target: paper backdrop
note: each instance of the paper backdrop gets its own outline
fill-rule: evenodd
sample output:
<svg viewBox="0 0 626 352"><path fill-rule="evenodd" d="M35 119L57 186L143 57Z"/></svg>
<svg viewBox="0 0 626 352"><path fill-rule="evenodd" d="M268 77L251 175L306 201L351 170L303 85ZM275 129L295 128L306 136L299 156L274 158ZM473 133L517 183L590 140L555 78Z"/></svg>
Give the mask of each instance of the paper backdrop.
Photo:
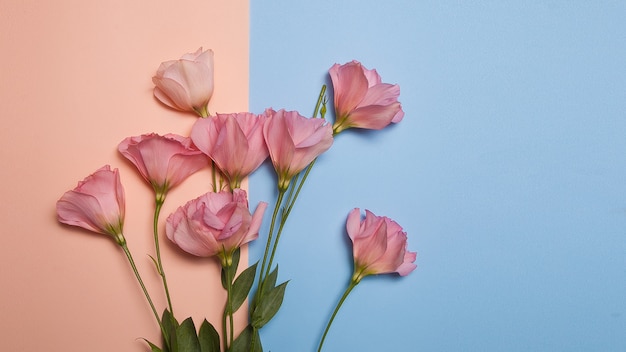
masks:
<svg viewBox="0 0 626 352"><path fill-rule="evenodd" d="M120 168L128 199L127 239L156 293L160 288L156 275L150 277L151 192L128 163L117 154L116 145L125 137L152 131L187 133L194 119L164 108L151 98L151 77L160 63L202 46L216 50L216 91L210 106L212 112L288 108L309 115L330 65L356 59L379 71L385 81L401 85L405 120L386 131L341 134L329 153L320 158L291 215L277 257L282 280L290 280L282 311L261 333L265 348L275 352L314 351L321 331L351 274L350 247L344 229L345 216L355 206L395 218L409 233L409 248L418 252L418 269L408 277L365 278L342 308L326 341L326 351L542 351L624 351L626 347L626 103L626 5L622 2L547 1L529 4L516 1L469 2L453 1L251 1L219 1L0 1L0 54L1 180L0 304L3 351L148 351L138 337L157 338L157 328L120 250L107 238L56 224L53 203L79 180L106 163ZM204 261L190 260L165 244L165 267L179 314L216 319L222 290L213 283L218 269ZM274 199L272 170L266 165L250 179L251 203ZM163 214L205 189L207 175L199 173L169 195ZM264 244L257 242L251 248L252 258L258 258ZM248 108L248 59L250 63L250 104Z"/></svg>
<svg viewBox="0 0 626 352"><path fill-rule="evenodd" d="M152 254L151 233L153 198L152 191L130 164L117 153L117 145L123 138L150 132L187 134L195 118L165 108L152 97L152 77L162 61L174 59L201 46L215 50L215 93L210 105L211 111L246 111L248 104L248 2L200 0L164 1L83 1L61 0L57 1L0 1L0 39L2 75L0 86L1 186L0 214L2 227L0 279L0 331L3 351L149 351L141 336L158 342L158 327L122 252L109 238L56 223L55 202L61 195L104 164L119 168L127 199L126 238L160 310L165 306L158 279L147 255ZM177 316L193 316L198 324L204 316L219 322L222 295L217 267L206 260L190 260L167 242L163 241L163 259ZM161 215L162 220L178 206L208 190L209 174L198 173L169 195Z"/></svg>
<svg viewBox="0 0 626 352"><path fill-rule="evenodd" d="M282 238L278 261L283 279L290 279L283 310L261 335L273 352L314 351L319 335L350 277L350 249L344 229L347 213L356 206L395 218L408 232L410 249L418 251L417 270L406 277L366 278L352 293L338 315L325 344L325 351L519 352L590 351L626 351L626 20L625 1L430 1L398 0L388 1L330 0L310 1L251 1L251 109L257 112L269 105L311 113L321 84L327 80L326 70L333 64L355 59L380 73L384 81L400 84L405 117L402 123L380 132L340 134L329 152L319 158ZM253 201L269 197L260 186L271 173L253 175L250 182ZM250 252L258 253L262 247L256 242Z"/></svg>

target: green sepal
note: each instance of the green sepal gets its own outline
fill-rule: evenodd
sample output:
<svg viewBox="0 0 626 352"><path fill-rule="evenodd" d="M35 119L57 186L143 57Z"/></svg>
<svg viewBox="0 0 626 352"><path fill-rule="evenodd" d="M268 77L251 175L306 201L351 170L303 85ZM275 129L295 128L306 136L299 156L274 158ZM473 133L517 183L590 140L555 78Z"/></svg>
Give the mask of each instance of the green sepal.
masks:
<svg viewBox="0 0 626 352"><path fill-rule="evenodd" d="M205 319L202 324L199 331L198 338L200 344L200 348L201 352L220 352L220 338L218 333L211 323L210 323Z"/></svg>
<svg viewBox="0 0 626 352"><path fill-rule="evenodd" d="M221 282L224 289L227 289L227 282L233 282L238 266L240 259L240 248L237 248L233 253L231 257L231 263L227 270L223 265L221 272ZM227 277L228 272L230 275L230 277ZM225 281L229 279L231 281Z"/></svg>
<svg viewBox="0 0 626 352"><path fill-rule="evenodd" d="M255 352L263 352L263 350L258 330L253 329L252 325L248 325L233 342L229 351L230 352L250 352L252 338L255 340Z"/></svg>
<svg viewBox="0 0 626 352"><path fill-rule="evenodd" d="M281 307L283 300L286 286L288 282L285 282L277 286L269 288L266 286L264 289L263 294L253 312L251 319L251 323L255 328L260 329L271 320Z"/></svg>
<svg viewBox="0 0 626 352"><path fill-rule="evenodd" d="M232 286L231 299L232 309L232 313L236 312L240 307L243 303L247 297L253 285L255 278L256 274L257 262L255 264L245 269L237 278L234 282Z"/></svg>
<svg viewBox="0 0 626 352"><path fill-rule="evenodd" d="M192 318L191 317L186 319L180 324L176 330L176 342L177 352L201 352L201 348L200 345Z"/></svg>

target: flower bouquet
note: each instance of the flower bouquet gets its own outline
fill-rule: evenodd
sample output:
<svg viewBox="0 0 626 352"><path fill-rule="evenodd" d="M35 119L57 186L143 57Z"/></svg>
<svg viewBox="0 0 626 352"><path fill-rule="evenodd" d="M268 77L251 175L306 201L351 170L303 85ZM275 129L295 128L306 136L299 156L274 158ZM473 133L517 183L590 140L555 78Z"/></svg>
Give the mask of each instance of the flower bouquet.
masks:
<svg viewBox="0 0 626 352"><path fill-rule="evenodd" d="M162 63L153 78L155 98L170 108L199 116L188 136L149 133L124 139L118 146L119 152L134 165L154 191L155 201L153 225L154 252L150 257L161 280L167 306L157 309L136 265L124 235L125 197L118 170L105 165L86 178L59 199L56 206L58 221L110 236L124 252L151 309L162 336L162 341L145 341L153 352L263 351L259 330L279 312L288 283L278 281L278 270L274 260L284 227L317 157L329 149L337 135L350 128L381 129L402 119L404 114L398 99L400 92L398 85L382 83L377 71L367 69L357 61L333 65L329 71L334 91L334 123L326 120L327 107L326 86L322 86L312 118L293 111L267 109L259 114L247 112L211 115L207 106L213 93L213 51L199 49L180 58ZM223 307L222 321L217 323L204 320L197 330L191 317L181 320L175 316L160 248L163 230L159 226L160 212L169 192L192 174L204 168L211 168L210 189L195 199L189 201L167 217L164 232L169 240L191 255L215 258L221 266L221 284L226 293L226 302L214 302ZM416 252L407 251L407 236L400 225L386 216L378 216L367 210L363 218L360 208L353 208L347 215L346 229L353 246L353 274L325 329L321 334L317 350L321 351L333 320L348 295L366 276L393 273L405 276L415 269ZM273 208L263 257L245 269L238 271L241 247L257 238L268 203L260 202L253 211L249 208L246 190L241 189L242 181L259 167L269 156L276 173L277 196ZM250 298L246 328L235 337L234 315L243 305Z"/></svg>

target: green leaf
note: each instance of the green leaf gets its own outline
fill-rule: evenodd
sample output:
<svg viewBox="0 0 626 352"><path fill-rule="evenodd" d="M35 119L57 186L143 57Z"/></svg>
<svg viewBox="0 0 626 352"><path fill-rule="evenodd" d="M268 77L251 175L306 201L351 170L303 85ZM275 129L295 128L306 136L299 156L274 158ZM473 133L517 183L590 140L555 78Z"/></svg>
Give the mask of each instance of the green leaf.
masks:
<svg viewBox="0 0 626 352"><path fill-rule="evenodd" d="M195 327L192 318L186 318L180 325L176 330L177 352L201 352L200 344L197 337Z"/></svg>
<svg viewBox="0 0 626 352"><path fill-rule="evenodd" d="M214 327L205 319L202 324L200 328L198 336L200 345L201 352L220 352L220 339L219 335Z"/></svg>
<svg viewBox="0 0 626 352"><path fill-rule="evenodd" d="M150 347L151 348L151 352L164 352L159 347L148 340L144 338L142 338Z"/></svg>
<svg viewBox="0 0 626 352"><path fill-rule="evenodd" d="M246 269L239 275L235 281L232 286L231 298L232 306L232 311L233 313L237 311L243 303L247 297L251 289L255 279L256 273L257 263L254 264Z"/></svg>
<svg viewBox="0 0 626 352"><path fill-rule="evenodd" d="M237 270L240 260L240 248L237 248L233 254L232 256L232 260L231 269L232 267L233 271L234 274Z"/></svg>
<svg viewBox="0 0 626 352"><path fill-rule="evenodd" d="M163 348L164 352L178 352L177 348L176 337L176 330L179 325L175 318L168 309L165 309L162 315L162 323L165 333L163 337L164 341L164 346Z"/></svg>
<svg viewBox="0 0 626 352"><path fill-rule="evenodd" d="M283 301L286 286L288 282L283 283L270 289L266 287L263 293L263 296L257 306L252 315L251 322L253 326L259 329L269 322L278 311Z"/></svg>
<svg viewBox="0 0 626 352"><path fill-rule="evenodd" d="M262 303L267 295L265 294L267 290L266 288L273 288L276 283L278 275L278 266L272 271L270 273L258 286L264 288L263 293L263 297L260 296L260 290L258 287L250 305L250 312L255 312L258 306L260 306L264 303Z"/></svg>
<svg viewBox="0 0 626 352"><path fill-rule="evenodd" d="M250 352L251 344L252 339L255 339L255 352L261 352L263 351L258 330L253 329L252 325L248 325L235 340L234 340L229 352Z"/></svg>
<svg viewBox="0 0 626 352"><path fill-rule="evenodd" d="M278 273L278 266L276 266L276 267L266 278L264 284L265 287L275 287L277 281Z"/></svg>

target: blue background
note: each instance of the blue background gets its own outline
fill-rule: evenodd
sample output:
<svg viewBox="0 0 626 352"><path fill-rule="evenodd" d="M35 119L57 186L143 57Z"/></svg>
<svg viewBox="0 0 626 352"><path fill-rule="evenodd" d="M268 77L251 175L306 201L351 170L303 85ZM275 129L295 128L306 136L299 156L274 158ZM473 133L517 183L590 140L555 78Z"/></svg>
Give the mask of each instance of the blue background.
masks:
<svg viewBox="0 0 626 352"><path fill-rule="evenodd" d="M345 218L356 206L397 220L409 234L409 248L418 252L418 269L407 277L383 276L366 278L353 292L339 314L325 343L325 351L626 351L626 2L570 1L527 2L507 1L329 1L302 2L284 1L251 1L251 68L250 109L258 113L271 106L311 115L320 86L328 80L327 71L331 65L357 59L369 68L376 68L386 82L400 84L405 120L382 131L340 133L329 153L320 157L288 223L279 250L280 280L290 280L282 311L261 331L265 349L275 352L314 351L325 323L352 273L350 243L345 232ZM274 204L274 174L269 163L251 177L251 207L262 199ZM252 260L263 253L263 238L252 246Z"/></svg>

